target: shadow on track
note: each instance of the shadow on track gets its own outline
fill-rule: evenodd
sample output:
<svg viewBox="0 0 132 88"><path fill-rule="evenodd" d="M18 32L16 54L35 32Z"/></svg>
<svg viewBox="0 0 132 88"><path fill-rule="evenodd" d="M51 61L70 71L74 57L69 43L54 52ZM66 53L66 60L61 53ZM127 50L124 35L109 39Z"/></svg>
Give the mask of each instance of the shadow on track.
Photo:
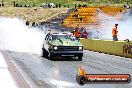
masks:
<svg viewBox="0 0 132 88"><path fill-rule="evenodd" d="M76 58L72 57L54 57L53 60L50 60L51 61L80 61ZM42 57L45 59L48 59L49 60L49 58Z"/></svg>

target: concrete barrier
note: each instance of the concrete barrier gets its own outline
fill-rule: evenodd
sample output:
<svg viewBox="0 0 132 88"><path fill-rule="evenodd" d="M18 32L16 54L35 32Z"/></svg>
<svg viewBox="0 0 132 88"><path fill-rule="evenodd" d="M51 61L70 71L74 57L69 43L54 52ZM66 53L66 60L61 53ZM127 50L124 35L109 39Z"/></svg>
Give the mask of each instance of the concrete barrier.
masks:
<svg viewBox="0 0 132 88"><path fill-rule="evenodd" d="M89 39L80 39L80 42L83 44L84 48L84 49L94 51L105 53L115 55L121 56L125 57L132 58L132 42L130 41L131 42L121 41L117 41L107 40L103 40Z"/></svg>

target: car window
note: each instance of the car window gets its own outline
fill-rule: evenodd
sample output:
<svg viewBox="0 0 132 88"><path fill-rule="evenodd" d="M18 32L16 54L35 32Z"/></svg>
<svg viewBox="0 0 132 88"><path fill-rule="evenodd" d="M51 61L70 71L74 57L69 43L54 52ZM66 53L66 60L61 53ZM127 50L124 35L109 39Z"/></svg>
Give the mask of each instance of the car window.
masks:
<svg viewBox="0 0 132 88"><path fill-rule="evenodd" d="M52 36L52 40L56 40L63 39L69 40L68 39L72 41L76 41L77 40L73 35L69 35L67 34L65 35L54 35Z"/></svg>
<svg viewBox="0 0 132 88"><path fill-rule="evenodd" d="M53 40L64 39L70 39L70 35L53 35Z"/></svg>

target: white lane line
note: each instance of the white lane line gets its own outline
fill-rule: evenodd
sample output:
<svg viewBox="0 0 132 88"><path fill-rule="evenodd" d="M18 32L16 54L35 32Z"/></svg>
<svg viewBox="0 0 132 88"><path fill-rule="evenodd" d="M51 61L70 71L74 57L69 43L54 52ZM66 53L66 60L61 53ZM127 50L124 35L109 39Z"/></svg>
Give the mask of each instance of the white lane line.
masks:
<svg viewBox="0 0 132 88"><path fill-rule="evenodd" d="M13 79L8 69L8 67L5 61L3 56L2 55L0 51L0 88L17 88L17 87L14 80ZM3 68L4 68L4 69L3 70Z"/></svg>

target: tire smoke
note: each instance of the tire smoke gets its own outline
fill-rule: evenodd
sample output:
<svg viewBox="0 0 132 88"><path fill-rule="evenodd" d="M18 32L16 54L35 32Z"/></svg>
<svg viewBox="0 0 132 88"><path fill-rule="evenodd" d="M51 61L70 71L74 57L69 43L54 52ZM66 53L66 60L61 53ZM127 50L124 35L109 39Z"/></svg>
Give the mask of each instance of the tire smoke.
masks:
<svg viewBox="0 0 132 88"><path fill-rule="evenodd" d="M26 52L34 54L41 54L42 46L44 39L45 35L44 32L43 32L36 28L30 28L26 26L24 21L20 19L16 18L10 18L4 17L0 17L0 49L9 50L9 51L22 52Z"/></svg>
<svg viewBox="0 0 132 88"><path fill-rule="evenodd" d="M99 38L100 39L106 40L110 40L114 39L112 37L112 29L116 23L117 25L118 23L118 39L121 40L125 40L127 39L132 40L132 28L131 30L132 22L132 10L128 9L122 16L121 19L117 14L116 16L118 17L115 17L109 16L103 13L100 13L99 16L100 20L99 18L100 22L100 27L98 28L95 27L95 29L89 29L88 32L92 33L93 36L98 36ZM97 37L92 37L95 38ZM98 32L98 35L97 34Z"/></svg>

